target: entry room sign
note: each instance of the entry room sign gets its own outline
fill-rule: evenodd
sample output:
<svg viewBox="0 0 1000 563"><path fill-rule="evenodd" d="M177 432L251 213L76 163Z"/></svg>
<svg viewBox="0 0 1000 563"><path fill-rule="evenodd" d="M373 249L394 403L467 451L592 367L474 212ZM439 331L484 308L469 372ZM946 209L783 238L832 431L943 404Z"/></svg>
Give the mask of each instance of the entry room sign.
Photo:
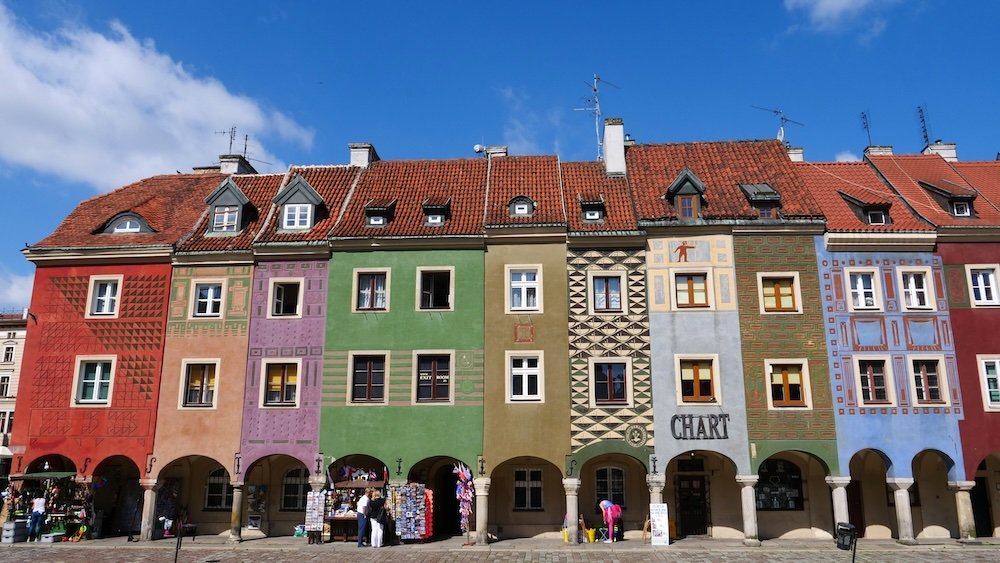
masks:
<svg viewBox="0 0 1000 563"><path fill-rule="evenodd" d="M650 504L650 523L651 541L652 545L669 545L669 530L668 505L663 502L658 504Z"/></svg>

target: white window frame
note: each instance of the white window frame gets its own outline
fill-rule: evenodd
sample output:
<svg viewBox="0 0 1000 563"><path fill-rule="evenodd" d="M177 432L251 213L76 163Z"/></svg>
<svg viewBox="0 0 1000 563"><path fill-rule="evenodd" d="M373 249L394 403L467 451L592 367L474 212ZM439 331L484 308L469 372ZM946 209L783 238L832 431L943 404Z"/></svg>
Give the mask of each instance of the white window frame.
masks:
<svg viewBox="0 0 1000 563"><path fill-rule="evenodd" d="M887 213L882 210L871 210L866 212L866 218L869 225L873 225L880 226L887 224ZM876 215L881 218L877 221L873 219Z"/></svg>
<svg viewBox="0 0 1000 563"><path fill-rule="evenodd" d="M444 215L437 213L433 213L431 214L427 214L425 219L427 226L440 226L444 224Z"/></svg>
<svg viewBox="0 0 1000 563"><path fill-rule="evenodd" d="M213 207L212 214L212 232L234 233L239 231L240 221L240 205L218 205Z"/></svg>
<svg viewBox="0 0 1000 563"><path fill-rule="evenodd" d="M812 410L811 384L808 361L808 358L773 358L775 359L764 359L764 371L767 402L769 410L780 411L803 411ZM802 391L803 405L793 406L774 405L771 389L771 378L773 367L781 365L799 365Z"/></svg>
<svg viewBox="0 0 1000 563"><path fill-rule="evenodd" d="M306 230L312 228L313 212L313 205L306 203L290 203L282 205L282 230Z"/></svg>
<svg viewBox="0 0 1000 563"><path fill-rule="evenodd" d="M12 431L12 427L14 415L14 411L0 411L0 434L10 434Z"/></svg>
<svg viewBox="0 0 1000 563"><path fill-rule="evenodd" d="M600 221L603 217L603 212L598 209L588 209L583 212L583 219L586 221Z"/></svg>
<svg viewBox="0 0 1000 563"><path fill-rule="evenodd" d="M303 315L303 310L305 287L305 279L300 277L299 278L289 277L275 277L268 280L268 292L267 311L266 318L271 319L300 319ZM277 286L280 284L298 284L299 288L296 305L296 314L275 314L274 310L277 299Z"/></svg>
<svg viewBox="0 0 1000 563"><path fill-rule="evenodd" d="M628 301L628 272L625 270L587 270L587 292L588 315L601 315L616 316L629 314ZM619 297L621 306L619 311L611 310L597 310L595 306L595 301L597 294L595 286L595 278L603 278L605 277L612 278L617 277L619 280Z"/></svg>
<svg viewBox="0 0 1000 563"><path fill-rule="evenodd" d="M125 217L116 222L111 231L116 234L124 234L139 233L141 230L141 223L133 217Z"/></svg>
<svg viewBox="0 0 1000 563"><path fill-rule="evenodd" d="M428 350L413 350L412 356L411 397L411 405L428 406L455 405L455 386L456 374L455 353L455 349L430 349ZM418 400L419 356L448 356L449 360L449 367L448 396L447 400L434 399Z"/></svg>
<svg viewBox="0 0 1000 563"><path fill-rule="evenodd" d="M74 375L72 387L72 396L70 400L70 406L73 408L107 408L111 406L113 399L114 388L117 365L117 355L82 355L75 357L75 362ZM108 390L108 397L106 401L92 399L88 400L81 399L81 388L83 367L85 363L95 363L98 362L111 362Z"/></svg>
<svg viewBox="0 0 1000 563"><path fill-rule="evenodd" d="M0 398L7 398L15 396L12 385L13 381L13 371L7 371L0 373Z"/></svg>
<svg viewBox="0 0 1000 563"><path fill-rule="evenodd" d="M189 320L204 320L202 319L215 320L225 318L225 312L227 287L226 278L215 278L213 279L193 279L190 281L189 312ZM219 309L218 314L197 314L198 295L198 285L218 285L220 293L218 300ZM209 303L215 302L215 299L209 299Z"/></svg>
<svg viewBox="0 0 1000 563"><path fill-rule="evenodd" d="M846 292L847 304L850 311L880 311L884 310L883 294L881 278L881 270L876 267L861 267L857 268L844 268L844 277ZM871 275L872 279L873 306L855 306L854 301L854 288L852 284L852 275L856 275L867 274Z"/></svg>
<svg viewBox="0 0 1000 563"><path fill-rule="evenodd" d="M90 277L87 297L85 318L92 319L101 319L118 318L121 310L123 291L123 275L95 275ZM109 298L103 296L99 298L96 294L98 284L106 282L116 282L116 290L114 295L110 297L114 304L114 310L110 312L99 313L95 312L95 308L100 300Z"/></svg>
<svg viewBox="0 0 1000 563"><path fill-rule="evenodd" d="M624 356L593 356L588 359L588 390L590 407L596 409L609 409L634 408L634 384L632 362L632 358ZM596 378L595 368L597 364L611 364L618 363L624 364L626 392L625 402L621 403L598 403L595 392Z"/></svg>
<svg viewBox="0 0 1000 563"><path fill-rule="evenodd" d="M15 358L16 348L14 345L6 345L4 348L2 363L13 363Z"/></svg>
<svg viewBox="0 0 1000 563"><path fill-rule="evenodd" d="M504 272L505 280L504 284L505 314L540 314L544 312L543 292L544 288L543 277L543 268L541 264L506 264ZM536 297L536 307L523 306L515 308L512 307L512 292L516 287L520 290L523 298L522 302L526 302L527 290L535 287ZM512 275L516 272L529 272L534 271L536 275L535 282L523 281L513 282Z"/></svg>
<svg viewBox="0 0 1000 563"><path fill-rule="evenodd" d="M936 310L936 293L934 289L934 280L932 267L908 266L906 267L900 267L896 269L896 278L898 289L901 310L906 311L932 311ZM918 274L923 275L926 305L920 306L915 306L907 305L907 296L912 293L913 295L917 295L917 290L907 287L906 283L909 275Z"/></svg>
<svg viewBox="0 0 1000 563"><path fill-rule="evenodd" d="M221 358L184 358L181 362L178 399L178 410L213 410L217 409L219 402L219 396L221 389ZM186 405L188 365L201 365L207 365L211 364L215 366L215 387L213 393L213 400L211 406L204 406Z"/></svg>
<svg viewBox="0 0 1000 563"><path fill-rule="evenodd" d="M391 358L389 350L353 350L348 353L347 376L347 388L345 404L353 406L384 406L389 404L390 376L390 366ZM373 356L379 356L383 357L383 396L381 401L355 400L353 394L353 380L355 359L360 356L362 357Z"/></svg>
<svg viewBox="0 0 1000 563"><path fill-rule="evenodd" d="M369 215L367 218L367 225L372 226L376 226L380 227L386 225L386 217L383 215Z"/></svg>
<svg viewBox="0 0 1000 563"><path fill-rule="evenodd" d="M351 299L352 313L364 313L375 314L386 313L390 311L391 301L391 268L383 267L373 267L371 268L354 268L352 272L352 290ZM385 304L384 308L358 308L359 277L366 274L384 274L385 278Z"/></svg>
<svg viewBox="0 0 1000 563"><path fill-rule="evenodd" d="M952 212L955 217L971 217L971 206L968 202L962 201L951 202ZM964 209L964 211L960 211L960 209Z"/></svg>
<svg viewBox="0 0 1000 563"><path fill-rule="evenodd" d="M545 402L544 367L544 350L506 350L505 355L505 362L506 370L505 378L506 404L540 404ZM525 392L519 395L513 395L513 380L516 375L512 362L516 359L537 359L537 394L532 395ZM519 368L522 375L522 391L527 389L526 378L531 368Z"/></svg>
<svg viewBox="0 0 1000 563"><path fill-rule="evenodd" d="M710 267L696 268L671 268L669 271L669 283L670 293L669 298L672 311L679 312L694 312L715 310L716 306L714 291L715 282L714 269ZM692 306L680 306L677 297L677 275L691 275L693 274L700 274L705 276L706 292L706 297L707 305L702 306L698 305Z"/></svg>
<svg viewBox="0 0 1000 563"><path fill-rule="evenodd" d="M965 266L968 286L970 303L972 307L996 307L1000 306L1000 286L998 272L1000 272L1000 264L968 264ZM974 275L976 271L990 271L991 284L989 288L993 295L992 299L986 299L976 300L975 296Z"/></svg>
<svg viewBox="0 0 1000 563"><path fill-rule="evenodd" d="M676 406L695 407L718 407L722 406L723 402L722 394L723 390L721 375L720 356L717 354L674 354L674 379ZM681 379L682 376L681 363L685 361L696 361L698 362L707 361L711 362L712 375L713 379L713 401L684 401Z"/></svg>
<svg viewBox="0 0 1000 563"><path fill-rule="evenodd" d="M455 291L455 266L419 266L416 268L415 299L415 310L419 312L426 313L454 311ZM421 308L423 290L422 281L422 274L431 272L449 272L449 293L448 306L441 308Z"/></svg>
<svg viewBox="0 0 1000 563"><path fill-rule="evenodd" d="M990 397L989 378L986 372L986 364L991 362L994 366L995 373L993 377L996 381L998 392L1000 394L1000 354L978 354L976 357L980 383L979 385L982 395L984 410L990 412L1000 412L1000 398L996 401L991 401Z"/></svg>
<svg viewBox="0 0 1000 563"><path fill-rule="evenodd" d="M757 272L757 283L759 302L759 310L761 315L779 315L802 314L803 310L799 272L795 271L787 271L783 272ZM764 291L765 279L773 279L776 278L789 278L793 281L791 289L795 306L794 310L778 310L770 311L766 310Z"/></svg>
<svg viewBox="0 0 1000 563"><path fill-rule="evenodd" d="M512 511L517 512L543 512L545 509L545 491L544 487L545 471L543 467L516 467L512 469L512 486L511 503ZM516 471L524 471L526 476L524 488L526 489L525 499L527 504L523 507L516 507L516 494L514 494L519 485L516 476ZM531 506L531 492L532 488L538 488L540 491L540 506ZM538 472L538 479L533 481L532 477L532 472Z"/></svg>
<svg viewBox="0 0 1000 563"><path fill-rule="evenodd" d="M868 408L874 408L893 407L897 406L896 382L893 367L892 358L888 355L869 355L854 355L852 359L854 375L854 381L856 401L859 407ZM863 361L879 361L883 362L884 375L886 388L886 401L865 401L863 394L861 363Z"/></svg>
<svg viewBox="0 0 1000 563"><path fill-rule="evenodd" d="M272 409L281 410L296 409L300 407L304 384L305 377L302 366L302 358L287 358L269 357L261 360L261 364L259 376L259 395L258 406L262 409ZM295 364L297 376L295 398L294 404L285 403L277 404L268 404L265 402L266 398L267 382L267 367L274 364Z"/></svg>
<svg viewBox="0 0 1000 563"><path fill-rule="evenodd" d="M210 511L224 511L232 509L233 499L233 487L229 478L229 474L226 468L219 466L206 473L205 490L203 498L203 510ZM221 506L211 506L208 504L209 494L209 490L212 485L222 485L223 489ZM213 477L212 475L220 471L222 472L223 477Z"/></svg>
<svg viewBox="0 0 1000 563"><path fill-rule="evenodd" d="M924 407L929 408L950 406L950 389L948 379L948 373L944 355L908 355L906 358L907 377L912 399L911 403L913 407ZM938 386L941 399L938 401L932 401L926 400L920 402L917 398L917 391L913 366L913 361L932 361L936 361L938 368Z"/></svg>
<svg viewBox="0 0 1000 563"><path fill-rule="evenodd" d="M528 203L517 203L513 205L513 216L527 216L531 215L531 205Z"/></svg>

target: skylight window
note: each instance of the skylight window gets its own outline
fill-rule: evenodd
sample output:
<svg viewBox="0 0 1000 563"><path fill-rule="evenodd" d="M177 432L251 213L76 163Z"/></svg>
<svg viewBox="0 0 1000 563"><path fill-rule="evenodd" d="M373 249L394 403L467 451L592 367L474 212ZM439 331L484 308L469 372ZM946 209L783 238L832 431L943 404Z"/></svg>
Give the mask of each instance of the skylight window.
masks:
<svg viewBox="0 0 1000 563"><path fill-rule="evenodd" d="M967 202L953 202L952 205L953 215L957 217L971 217L971 205Z"/></svg>
<svg viewBox="0 0 1000 563"><path fill-rule="evenodd" d="M871 210L866 213L869 225L886 225L886 215L884 211L878 210Z"/></svg>

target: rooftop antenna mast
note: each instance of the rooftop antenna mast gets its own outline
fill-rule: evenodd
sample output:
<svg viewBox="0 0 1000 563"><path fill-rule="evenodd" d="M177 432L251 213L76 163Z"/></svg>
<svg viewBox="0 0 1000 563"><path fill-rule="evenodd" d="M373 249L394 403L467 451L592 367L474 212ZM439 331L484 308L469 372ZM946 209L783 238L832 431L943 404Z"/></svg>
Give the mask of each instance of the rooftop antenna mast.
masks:
<svg viewBox="0 0 1000 563"><path fill-rule="evenodd" d="M868 146L872 146L872 141L870 127L870 119L868 111L863 111L860 115L863 129L866 131L868 139Z"/></svg>
<svg viewBox="0 0 1000 563"><path fill-rule="evenodd" d="M925 105L921 105L917 107L917 111L925 146L930 145L930 131L927 122L927 111Z"/></svg>
<svg viewBox="0 0 1000 563"><path fill-rule="evenodd" d="M777 136L777 140L783 142L785 134L785 125L788 123L796 124L804 127L804 124L788 117L785 114L781 109L776 109L768 108L752 105L753 108L770 112L779 117L779 126Z"/></svg>
<svg viewBox="0 0 1000 563"><path fill-rule="evenodd" d="M595 130L595 134L597 142L597 160L601 160L603 153L603 143L601 135L601 111L599 99L599 84L603 82L613 87L620 88L614 84L602 79L599 75L594 74L593 79L593 83L588 85L591 89L592 93L589 98L583 98L584 101L590 105L590 107L574 108L575 111L585 111L590 112L594 115Z"/></svg>
<svg viewBox="0 0 1000 563"><path fill-rule="evenodd" d="M214 133L218 134L229 135L229 149L227 154L232 154L234 140L235 142L237 128L234 124L230 129L221 131L217 131Z"/></svg>

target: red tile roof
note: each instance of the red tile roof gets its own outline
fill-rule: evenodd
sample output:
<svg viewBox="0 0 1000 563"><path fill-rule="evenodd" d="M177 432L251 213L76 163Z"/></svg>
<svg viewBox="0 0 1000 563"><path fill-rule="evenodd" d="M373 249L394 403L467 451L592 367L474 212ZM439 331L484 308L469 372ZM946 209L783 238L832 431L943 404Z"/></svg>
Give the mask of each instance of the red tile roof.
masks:
<svg viewBox="0 0 1000 563"><path fill-rule="evenodd" d="M585 232L636 231L637 227L628 185L624 177L609 177L605 174L603 162L562 162L561 167L567 223L571 231ZM603 223L583 222L581 202L598 202L603 200L605 215Z"/></svg>
<svg viewBox="0 0 1000 563"><path fill-rule="evenodd" d="M956 170L952 165L936 154L928 155L911 155L869 156L868 159L878 170L921 216L936 225L946 227L979 227L1000 225L1000 212L982 197L978 197L973 201L974 217L956 217L931 196L931 191L919 184L920 180L941 187L948 186L950 191L962 191L969 194L974 189Z"/></svg>
<svg viewBox="0 0 1000 563"><path fill-rule="evenodd" d="M490 159L490 174L486 218L485 222L487 226L541 225L565 225L566 220L563 208L559 172L559 162L556 156L505 156ZM511 217L509 207L510 201L519 196L529 197L536 206L531 216Z"/></svg>
<svg viewBox="0 0 1000 563"><path fill-rule="evenodd" d="M33 249L69 247L81 248L126 246L131 247L157 246L174 244L195 225L205 208L204 199L227 177L222 174L177 174L151 177L84 201L77 206L52 234L32 246ZM148 234L105 234L100 232L110 219L123 212L130 212L140 215L155 232Z"/></svg>
<svg viewBox="0 0 1000 563"><path fill-rule="evenodd" d="M994 208L1000 204L1000 160L992 161L969 161L952 163L953 167L982 194L975 200L974 204L977 214L985 202L980 201L983 197L989 200L988 204Z"/></svg>
<svg viewBox="0 0 1000 563"><path fill-rule="evenodd" d="M182 241L178 247L177 252L211 252L248 251L251 247L251 243L264 223L272 198L276 195L284 174L268 174L264 175L233 175L232 180L249 200L251 206L256 209L256 215L251 215L244 225L243 230L232 236L214 236L208 235L212 227L213 217L203 199L196 206L203 214L191 235Z"/></svg>
<svg viewBox="0 0 1000 563"><path fill-rule="evenodd" d="M869 164L864 162L825 163L799 162L795 165L806 186L820 206L827 220L827 228L831 231L863 232L933 231L934 227L916 218L906 206L878 176ZM866 204L891 204L889 215L891 223L886 225L869 225L858 216L841 193Z"/></svg>
<svg viewBox="0 0 1000 563"><path fill-rule="evenodd" d="M684 168L690 169L705 185L704 201L701 213L702 219L756 219L758 215L740 188L740 184L768 184L781 195L781 215L786 218L819 218L823 214L798 175L783 146L778 140L758 141L698 142L693 143L637 145L629 147L626 154L630 184L633 188L639 217L646 220L677 220L677 215L672 202L662 199L668 188Z"/></svg>
<svg viewBox="0 0 1000 563"><path fill-rule="evenodd" d="M468 159L403 161L375 161L363 172L342 218L328 234L332 237L391 237L404 236L435 237L463 235L481 235L487 159ZM385 203L396 200L392 219L383 227L373 228L365 225L365 206L373 201ZM423 202L428 199L451 199L449 218L441 226L426 226Z"/></svg>
<svg viewBox="0 0 1000 563"><path fill-rule="evenodd" d="M343 166L294 166L289 169L284 185L297 175L301 175L323 200L323 216L317 216L313 228L306 231L279 231L280 223L280 210L274 205L271 219L257 238L256 243L292 243L300 241L324 241L341 211L344 201L363 169L359 167Z"/></svg>

